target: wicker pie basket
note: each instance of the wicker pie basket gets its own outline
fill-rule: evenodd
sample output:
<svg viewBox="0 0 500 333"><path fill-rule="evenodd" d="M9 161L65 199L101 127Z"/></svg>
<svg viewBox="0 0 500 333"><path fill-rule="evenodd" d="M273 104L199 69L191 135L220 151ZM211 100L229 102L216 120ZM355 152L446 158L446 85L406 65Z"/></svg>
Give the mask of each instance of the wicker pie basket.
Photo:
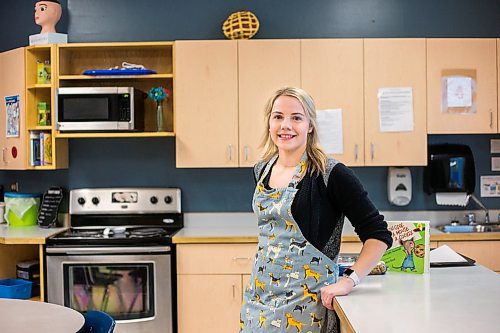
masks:
<svg viewBox="0 0 500 333"><path fill-rule="evenodd" d="M222 29L225 36L230 39L249 39L253 37L257 32L259 28L259 22L256 16L252 12L248 11L239 11L234 13L233 13L227 18L223 24Z"/></svg>

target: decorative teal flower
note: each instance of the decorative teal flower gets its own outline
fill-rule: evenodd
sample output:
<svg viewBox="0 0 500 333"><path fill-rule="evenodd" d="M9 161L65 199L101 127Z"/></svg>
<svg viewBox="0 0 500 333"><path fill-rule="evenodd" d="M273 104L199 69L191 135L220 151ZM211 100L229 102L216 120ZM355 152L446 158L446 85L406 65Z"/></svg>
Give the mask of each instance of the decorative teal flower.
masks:
<svg viewBox="0 0 500 333"><path fill-rule="evenodd" d="M158 103L163 101L163 100L169 96L169 91L166 89L160 86L161 87L153 87L149 92L148 97L152 99Z"/></svg>

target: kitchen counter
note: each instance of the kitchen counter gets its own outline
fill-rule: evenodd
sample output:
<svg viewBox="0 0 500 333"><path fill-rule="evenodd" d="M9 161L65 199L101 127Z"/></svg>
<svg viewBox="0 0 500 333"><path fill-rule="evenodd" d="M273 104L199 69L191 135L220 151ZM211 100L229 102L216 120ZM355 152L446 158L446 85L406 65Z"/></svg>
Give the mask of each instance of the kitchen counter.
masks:
<svg viewBox="0 0 500 333"><path fill-rule="evenodd" d="M173 238L173 242L178 244L185 243L258 243L258 229L256 224L253 226L247 224L239 225L234 224L230 225L223 223L219 225L216 223L207 223L204 227L201 223L193 226L188 226L180 230ZM451 234L445 233L435 228L431 228L430 241L464 241L487 240L500 240L500 233L457 233ZM355 233L350 223L345 223L342 235L342 242L361 242Z"/></svg>
<svg viewBox="0 0 500 333"><path fill-rule="evenodd" d="M0 263L0 278L14 278L16 275L16 264L21 261L39 259L40 267L44 267L44 252L43 248L47 238L68 229L64 227L58 228L50 228L46 229L35 226L11 227L7 225L0 225ZM45 300L44 289L44 276L45 272L42 268L40 271L40 297L36 299L43 301Z"/></svg>
<svg viewBox="0 0 500 333"><path fill-rule="evenodd" d="M37 226L10 227L6 225L0 225L0 244L45 244L45 239L61 232L65 231L68 228L50 228L44 229Z"/></svg>
<svg viewBox="0 0 500 333"><path fill-rule="evenodd" d="M385 275L369 276L347 296L337 297L335 303L335 309L340 318L343 332L369 333L374 332L439 332L468 333L472 330L478 332L493 332L498 330L498 309L500 309L500 275L481 266L471 266L469 267L439 268L431 268L430 274L418 275L399 273L389 273Z"/></svg>

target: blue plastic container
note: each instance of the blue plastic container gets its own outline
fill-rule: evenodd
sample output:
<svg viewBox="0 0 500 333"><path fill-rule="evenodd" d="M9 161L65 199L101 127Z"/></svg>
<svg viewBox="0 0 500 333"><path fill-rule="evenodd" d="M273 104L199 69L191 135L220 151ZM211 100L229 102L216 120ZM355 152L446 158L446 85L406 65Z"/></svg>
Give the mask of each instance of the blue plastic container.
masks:
<svg viewBox="0 0 500 333"><path fill-rule="evenodd" d="M31 299L32 283L33 282L29 281L20 279L2 279L0 282L0 298L21 299Z"/></svg>

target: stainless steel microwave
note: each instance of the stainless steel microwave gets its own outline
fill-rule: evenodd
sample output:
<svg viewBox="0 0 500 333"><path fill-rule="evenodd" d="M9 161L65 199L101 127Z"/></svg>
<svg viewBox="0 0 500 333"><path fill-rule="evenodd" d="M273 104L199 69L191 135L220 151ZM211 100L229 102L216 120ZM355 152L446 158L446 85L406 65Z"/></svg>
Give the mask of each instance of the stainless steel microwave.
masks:
<svg viewBox="0 0 500 333"><path fill-rule="evenodd" d="M144 118L143 114L144 106L144 93L132 87L64 87L57 90L56 102L57 128L60 131L81 131L85 132L94 131L139 131L143 130L144 124Z"/></svg>

